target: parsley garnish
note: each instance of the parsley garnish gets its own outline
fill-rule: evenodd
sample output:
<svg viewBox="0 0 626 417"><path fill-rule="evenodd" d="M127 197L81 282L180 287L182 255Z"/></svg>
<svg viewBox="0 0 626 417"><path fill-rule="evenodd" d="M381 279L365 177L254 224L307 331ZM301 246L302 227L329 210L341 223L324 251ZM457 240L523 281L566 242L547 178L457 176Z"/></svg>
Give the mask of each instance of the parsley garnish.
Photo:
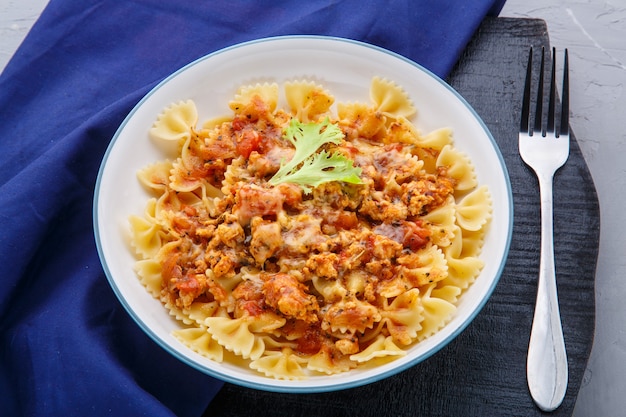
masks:
<svg viewBox="0 0 626 417"><path fill-rule="evenodd" d="M333 181L341 181L356 184L362 184L360 177L361 169L353 166L353 161L338 153L330 153L325 150L318 152L321 146L327 143L339 144L344 136L343 132L327 118L322 123L302 123L293 117L283 136L295 146L295 152L292 159L288 162L282 161L280 169L269 181L272 186L287 182L297 184L308 194L312 191L311 187L315 187L323 183Z"/></svg>

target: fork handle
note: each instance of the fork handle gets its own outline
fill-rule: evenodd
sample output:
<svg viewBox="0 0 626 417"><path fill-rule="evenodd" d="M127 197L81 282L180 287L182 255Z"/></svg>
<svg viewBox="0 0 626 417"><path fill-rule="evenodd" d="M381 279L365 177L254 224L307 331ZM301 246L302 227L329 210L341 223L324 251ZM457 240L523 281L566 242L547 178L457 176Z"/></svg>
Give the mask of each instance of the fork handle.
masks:
<svg viewBox="0 0 626 417"><path fill-rule="evenodd" d="M553 411L560 405L565 395L568 379L568 367L558 302L554 260L553 237L553 218L552 175L542 175L538 174L541 199L541 244L540 265L536 303L528 350L527 363L527 379L530 392L537 406L544 411Z"/></svg>

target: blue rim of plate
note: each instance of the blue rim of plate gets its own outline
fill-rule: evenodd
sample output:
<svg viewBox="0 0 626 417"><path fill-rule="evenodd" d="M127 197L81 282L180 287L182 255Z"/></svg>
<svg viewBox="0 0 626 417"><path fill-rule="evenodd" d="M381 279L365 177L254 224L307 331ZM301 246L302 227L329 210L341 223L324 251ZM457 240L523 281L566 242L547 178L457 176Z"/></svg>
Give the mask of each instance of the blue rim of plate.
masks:
<svg viewBox="0 0 626 417"><path fill-rule="evenodd" d="M315 35L287 35L261 38L232 45L207 54L185 65L162 80L141 98L125 118L116 131L104 155L99 169L95 186L93 205L93 227L98 254L107 279L116 296L127 312L140 328L158 345L170 354L191 367L219 380L249 388L273 392L292 393L314 393L335 391L359 387L385 379L408 369L426 360L438 352L464 331L480 312L491 296L502 275L508 256L512 239L514 209L511 182L505 162L498 145L483 120L462 96L441 78L423 66L399 54L381 47L364 42L346 38ZM287 380L285 386L275 385L265 385L240 379L203 366L172 349L142 321L127 302L114 280L103 252L98 224L98 208L101 182L108 158L120 134L128 122L147 99L173 78L193 66L222 53L256 44L281 40L310 40L342 42L370 49L385 54L409 64L428 75L450 91L470 112L477 121L490 141L499 161L506 185L509 222L502 259L492 282L474 311L452 332L435 347L405 363L369 377L337 384L306 386L289 385Z"/></svg>

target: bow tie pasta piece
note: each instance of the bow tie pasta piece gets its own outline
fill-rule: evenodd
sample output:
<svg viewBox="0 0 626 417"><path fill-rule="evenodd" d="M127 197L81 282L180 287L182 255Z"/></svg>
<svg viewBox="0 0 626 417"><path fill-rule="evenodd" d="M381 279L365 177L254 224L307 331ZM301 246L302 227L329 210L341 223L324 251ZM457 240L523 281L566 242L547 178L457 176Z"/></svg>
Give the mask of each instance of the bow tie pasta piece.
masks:
<svg viewBox="0 0 626 417"><path fill-rule="evenodd" d="M484 265L483 261L478 258L474 257L455 258L447 257L448 271L448 275L445 279L441 281L441 285L446 285L453 286L462 290L467 289L474 281L479 274Z"/></svg>
<svg viewBox="0 0 626 417"><path fill-rule="evenodd" d="M343 354L335 345L334 343L324 342L319 352L309 358L307 364L307 369L319 373L330 375L349 371L357 366L356 362L350 360L350 355Z"/></svg>
<svg viewBox="0 0 626 417"><path fill-rule="evenodd" d="M170 181L170 173L172 169L172 162L168 160L164 160L164 161L153 163L138 171L137 176L140 182L146 187L159 195L165 191Z"/></svg>
<svg viewBox="0 0 626 417"><path fill-rule="evenodd" d="M141 282L148 291L154 297L158 299L160 297L162 286L161 264L155 260L150 258L137 261L135 264L135 271Z"/></svg>
<svg viewBox="0 0 626 417"><path fill-rule="evenodd" d="M401 117L408 119L416 114L416 110L407 94L402 88L392 81L378 77L373 77L370 86L370 98L374 105L376 110L393 119Z"/></svg>
<svg viewBox="0 0 626 417"><path fill-rule="evenodd" d="M270 351L260 358L250 362L250 368L258 371L269 377L280 379L294 380L299 379L305 379L307 375L303 367L306 364L307 360L293 353L290 349L286 348L279 351Z"/></svg>
<svg viewBox="0 0 626 417"><path fill-rule="evenodd" d="M400 143L415 145L417 147L421 146L422 140L421 135L413 124L405 117L399 116L390 124L386 132L386 136L383 139L383 143L389 144Z"/></svg>
<svg viewBox="0 0 626 417"><path fill-rule="evenodd" d="M184 328L173 331L173 336L186 346L203 356L221 363L224 356L224 349L218 342L213 339L211 335L205 327L194 327L190 328Z"/></svg>
<svg viewBox="0 0 626 417"><path fill-rule="evenodd" d="M317 122L327 114L335 99L330 93L321 86L313 82L307 81L294 81L285 83L284 87L286 99L289 107L294 118L304 123L313 122Z"/></svg>
<svg viewBox="0 0 626 417"><path fill-rule="evenodd" d="M169 315L182 323L186 325L193 325L195 320L190 319L187 314L184 313L183 310L176 306L174 302L166 299L162 299L163 304L166 310L168 311Z"/></svg>
<svg viewBox="0 0 626 417"><path fill-rule="evenodd" d="M444 300L454 305L458 300L459 295L461 294L462 290L456 286L452 285L445 285L443 286L439 285L432 289L431 294L432 297Z"/></svg>
<svg viewBox="0 0 626 417"><path fill-rule="evenodd" d="M457 223L462 229L470 231L477 231L481 230L491 217L491 198L488 190L486 186L481 186L462 198L460 202L456 204L456 217Z"/></svg>
<svg viewBox="0 0 626 417"><path fill-rule="evenodd" d="M192 320L199 326L203 326L205 320L209 317L220 315L219 311L220 307L216 301L209 302L199 301L194 301L188 308L184 308L183 313ZM222 317L227 314L222 310Z"/></svg>
<svg viewBox="0 0 626 417"><path fill-rule="evenodd" d="M311 279L313 286L317 292L321 295L327 300L339 300L343 298L348 295L348 291L342 281L337 279L328 279L318 276L313 276Z"/></svg>
<svg viewBox="0 0 626 417"><path fill-rule="evenodd" d="M255 360L261 357L265 350L265 345L262 338L256 335L250 331L249 327L251 323L249 317L242 317L238 319L232 319L228 317L210 317L205 320L205 324L212 336L221 346L245 359L250 359Z"/></svg>
<svg viewBox="0 0 626 417"><path fill-rule="evenodd" d="M451 129L447 128L441 128L430 132L424 136L420 136L412 153L419 157L424 163L424 171L431 173L435 173L437 169L437 159L443 148L447 145L452 145L453 141L452 139L453 133Z"/></svg>
<svg viewBox="0 0 626 417"><path fill-rule="evenodd" d="M417 144L420 148L433 150L439 152L447 145L453 145L453 133L451 129L447 127L443 127L432 131L425 135L419 137Z"/></svg>
<svg viewBox="0 0 626 417"><path fill-rule="evenodd" d="M364 103L357 102L337 103L337 114L339 121L339 125L346 133L346 137L351 140L362 138L378 141L384 140L386 136L386 122L387 118L373 107Z"/></svg>
<svg viewBox="0 0 626 417"><path fill-rule="evenodd" d="M180 159L173 163L170 187L173 190L177 192L193 192L197 190L201 190L203 186L206 182L201 178L197 176L192 176L192 172L186 167L181 159Z"/></svg>
<svg viewBox="0 0 626 417"><path fill-rule="evenodd" d="M197 132L193 131L182 144L179 157L173 164L170 177L170 185L173 190L189 192L202 189L206 192L208 188L211 194L220 195L218 190L221 185L221 179L229 163L238 156L237 146L230 128L227 124L222 124L211 130Z"/></svg>
<svg viewBox="0 0 626 417"><path fill-rule="evenodd" d="M434 334L447 323L456 309L456 306L452 303L443 298L438 298L433 292L435 285L433 283L423 295L421 299L423 309L423 321L421 322L422 328L418 331L417 340L422 340Z"/></svg>
<svg viewBox="0 0 626 417"><path fill-rule="evenodd" d="M267 108L270 114L276 111L279 95L279 91L278 84L274 83L265 83L263 84L259 84L240 87L233 100L229 102L229 107L237 114L243 114L248 115L250 111L254 112L254 109L258 109L260 107L254 105L254 101L261 101Z"/></svg>
<svg viewBox="0 0 626 417"><path fill-rule="evenodd" d="M147 259L155 257L160 250L163 244L167 239L164 233L162 233L162 228L156 219L157 213L157 200L151 197L146 204L143 216L138 216L134 215L129 217L131 236L131 245L135 250L143 259Z"/></svg>
<svg viewBox="0 0 626 417"><path fill-rule="evenodd" d="M477 248L482 247L482 239L477 232L471 232L473 238L466 237L467 232L462 230L459 226L454 225L454 238L449 246L443 249L448 269L448 276L440 282L441 286L451 285L463 290L467 289L479 274L485 263L478 257Z"/></svg>
<svg viewBox="0 0 626 417"><path fill-rule="evenodd" d="M360 363L364 363L376 358L389 357L405 356L407 352L395 344L392 336L386 336L379 334L373 342L359 353L350 356L350 360Z"/></svg>
<svg viewBox="0 0 626 417"><path fill-rule="evenodd" d="M257 315L250 321L249 330L256 334L261 333L272 334L275 330L283 327L286 323L286 319L273 312L269 311L265 311Z"/></svg>
<svg viewBox="0 0 626 417"><path fill-rule="evenodd" d="M399 270L399 275L402 276L415 287L422 287L432 283L437 282L443 279L447 276L448 268L442 250L436 246L430 245L424 249L414 252L406 254L397 258L397 263L402 266Z"/></svg>
<svg viewBox="0 0 626 417"><path fill-rule="evenodd" d="M174 218L176 213L184 213L186 217L193 218L193 213L199 211L206 210L205 203L201 195L199 195L193 192L175 191L170 189L162 194L162 196L157 200L156 207L156 216L157 220L161 226L171 224ZM180 232L175 234L180 238ZM182 209L188 209L185 211Z"/></svg>
<svg viewBox="0 0 626 417"><path fill-rule="evenodd" d="M440 248L445 248L451 245L455 236L456 224L456 211L453 197L449 196L444 205L436 208L423 216L422 215L422 220L426 222L427 226L430 231L430 242Z"/></svg>
<svg viewBox="0 0 626 417"><path fill-rule="evenodd" d="M400 270L393 278L386 280L382 280L377 283L376 289L377 293L386 298L392 298L404 293L407 289L413 287L413 283L411 281L411 277L406 272L406 268Z"/></svg>
<svg viewBox="0 0 626 417"><path fill-rule="evenodd" d="M219 128L226 123L232 122L233 118L232 116L218 116L206 120L202 122L201 127L202 127L201 132L206 135L208 134L208 131L214 130Z"/></svg>
<svg viewBox="0 0 626 417"><path fill-rule="evenodd" d="M244 280L243 275L232 273L232 259L227 256L223 256L213 251L208 251L205 257L208 261L207 268L205 273L207 286L206 291L219 305L230 313L234 312L236 308L236 301L233 292Z"/></svg>
<svg viewBox="0 0 626 417"><path fill-rule="evenodd" d="M468 157L463 153L455 149L450 145L446 145L441 151L437 159L436 164L437 168L442 168L446 170L446 175L456 180L455 189L459 191L467 191L472 189L477 186L477 182L473 166Z"/></svg>
<svg viewBox="0 0 626 417"><path fill-rule="evenodd" d="M387 330L393 339L400 344L406 346L412 343L418 336L418 332L422 331L425 310L422 301L421 294L416 287L394 298L392 302L388 305L388 300L385 301L381 314Z"/></svg>
<svg viewBox="0 0 626 417"><path fill-rule="evenodd" d="M484 242L485 234L488 228L488 223L484 227L477 231L472 231L462 230L462 247L461 256L466 257L476 257L480 256Z"/></svg>
<svg viewBox="0 0 626 417"><path fill-rule="evenodd" d="M150 131L151 136L156 139L168 141L176 141L187 140L192 134L192 132L195 128L198 121L198 114L195 104L191 99L173 104L164 110L158 117Z"/></svg>
<svg viewBox="0 0 626 417"><path fill-rule="evenodd" d="M367 329L373 327L374 323L380 321L381 317L378 308L364 301L362 301L354 297L351 297L332 304L323 315L321 328L328 331L354 334L358 332L363 333Z"/></svg>

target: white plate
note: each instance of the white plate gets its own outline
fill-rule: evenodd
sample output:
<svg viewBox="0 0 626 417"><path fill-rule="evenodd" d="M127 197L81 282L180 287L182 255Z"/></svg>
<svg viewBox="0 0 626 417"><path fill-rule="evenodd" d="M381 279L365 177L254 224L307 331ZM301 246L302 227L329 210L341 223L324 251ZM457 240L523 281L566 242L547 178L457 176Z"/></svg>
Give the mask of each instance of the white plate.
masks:
<svg viewBox="0 0 626 417"><path fill-rule="evenodd" d="M513 218L512 192L503 159L488 129L469 105L447 84L417 64L396 54L367 44L337 38L302 36L293 36L257 40L227 48L206 56L184 67L164 80L140 101L123 122L111 142L103 160L96 185L94 205L94 226L98 251L109 282L120 301L139 326L157 343L180 360L208 374L229 382L260 389L288 392L315 392L342 389L365 384L390 376L428 358L448 343L462 331L481 309L494 289L504 266L511 238ZM478 182L488 186L493 198L493 215L482 253L485 266L477 280L460 298L457 311L449 324L433 336L411 347L406 356L374 369L359 369L338 375L313 377L302 381L285 381L270 379L251 370L226 363L218 363L202 357L181 344L170 333L179 325L139 282L133 270L135 259L129 244L129 215L143 213L148 196L135 177L138 169L168 157L148 136L148 131L162 109L176 101L192 99L196 102L200 120L231 113L227 105L241 85L263 82L277 82L280 86L285 80L308 79L321 83L334 95L337 101L368 101L369 84L373 76L388 78L403 87L415 104L418 114L415 124L424 132L447 126L453 129L456 148L467 153L475 165Z"/></svg>

